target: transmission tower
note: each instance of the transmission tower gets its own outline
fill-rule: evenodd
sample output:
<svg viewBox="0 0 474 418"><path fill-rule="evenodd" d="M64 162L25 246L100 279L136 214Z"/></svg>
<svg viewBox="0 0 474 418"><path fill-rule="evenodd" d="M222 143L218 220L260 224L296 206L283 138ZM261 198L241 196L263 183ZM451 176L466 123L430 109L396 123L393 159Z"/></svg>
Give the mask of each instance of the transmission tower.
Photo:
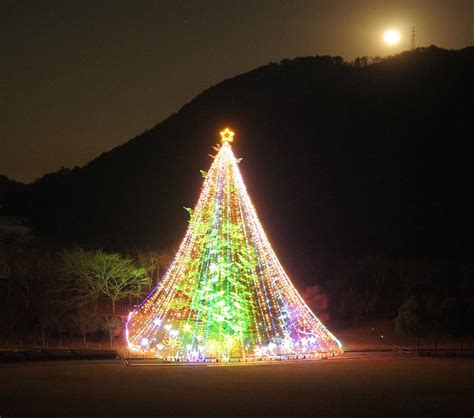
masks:
<svg viewBox="0 0 474 418"><path fill-rule="evenodd" d="M415 26L412 26L411 33L411 51L414 51L416 48L416 35Z"/></svg>

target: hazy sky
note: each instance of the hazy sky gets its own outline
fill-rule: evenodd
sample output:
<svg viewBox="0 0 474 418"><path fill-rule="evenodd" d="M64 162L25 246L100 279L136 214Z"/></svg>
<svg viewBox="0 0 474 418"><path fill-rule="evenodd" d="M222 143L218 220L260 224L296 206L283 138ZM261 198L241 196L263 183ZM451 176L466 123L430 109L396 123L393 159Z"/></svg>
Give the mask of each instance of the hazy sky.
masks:
<svg viewBox="0 0 474 418"><path fill-rule="evenodd" d="M0 173L21 181L30 181L61 166L71 167L82 164L158 123L208 87L224 79L283 58L321 54L339 55L350 61L357 55L385 55L409 48L409 32L412 25L416 25L418 46L435 45L446 48L461 48L473 44L474 0L386 1L312 1L246 0L156 1L2 0L0 4L1 47L0 110L2 117L0 125ZM401 45L390 48L382 43L382 32L392 26L403 32Z"/></svg>

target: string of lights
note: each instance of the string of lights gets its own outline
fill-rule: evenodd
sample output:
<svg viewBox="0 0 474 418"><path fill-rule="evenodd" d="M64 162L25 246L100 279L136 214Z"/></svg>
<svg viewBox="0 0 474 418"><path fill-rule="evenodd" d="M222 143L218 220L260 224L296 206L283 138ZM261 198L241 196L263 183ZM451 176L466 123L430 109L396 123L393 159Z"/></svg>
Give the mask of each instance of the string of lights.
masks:
<svg viewBox="0 0 474 418"><path fill-rule="evenodd" d="M134 351L148 353L159 358L187 361L203 361L207 359L254 358L292 358L300 356L318 356L323 353L338 354L342 352L341 344L310 310L296 290L278 260L263 229L247 191L230 144L235 134L228 128L221 132L222 144L208 173L204 173L205 181L195 210L190 210L190 222L187 232L173 261L159 284L136 310L130 313L126 330L129 348Z"/></svg>

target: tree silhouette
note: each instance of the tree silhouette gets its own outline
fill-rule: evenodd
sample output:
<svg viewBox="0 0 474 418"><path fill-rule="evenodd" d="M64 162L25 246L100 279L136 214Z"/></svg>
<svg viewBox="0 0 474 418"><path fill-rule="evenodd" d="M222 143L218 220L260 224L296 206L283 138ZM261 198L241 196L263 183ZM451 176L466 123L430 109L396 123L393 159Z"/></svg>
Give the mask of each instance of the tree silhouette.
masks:
<svg viewBox="0 0 474 418"><path fill-rule="evenodd" d="M63 263L62 268L66 278L64 289L71 292L78 301L95 305L101 294L110 300L113 314L115 314L117 302L122 299L140 295L145 287L150 285L150 279L145 268L135 266L133 260L125 258L121 255L116 253L106 253L102 251L88 251L81 249L74 249L63 254Z"/></svg>

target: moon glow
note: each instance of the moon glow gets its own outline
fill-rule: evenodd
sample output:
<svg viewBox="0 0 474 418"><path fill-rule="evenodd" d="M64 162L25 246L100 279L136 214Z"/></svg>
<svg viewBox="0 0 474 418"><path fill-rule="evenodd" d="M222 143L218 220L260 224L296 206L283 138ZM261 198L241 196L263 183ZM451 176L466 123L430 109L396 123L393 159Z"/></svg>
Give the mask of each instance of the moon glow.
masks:
<svg viewBox="0 0 474 418"><path fill-rule="evenodd" d="M401 35L399 31L395 29L390 29L385 31L383 37L385 42L389 45L393 45L398 44L401 38Z"/></svg>

